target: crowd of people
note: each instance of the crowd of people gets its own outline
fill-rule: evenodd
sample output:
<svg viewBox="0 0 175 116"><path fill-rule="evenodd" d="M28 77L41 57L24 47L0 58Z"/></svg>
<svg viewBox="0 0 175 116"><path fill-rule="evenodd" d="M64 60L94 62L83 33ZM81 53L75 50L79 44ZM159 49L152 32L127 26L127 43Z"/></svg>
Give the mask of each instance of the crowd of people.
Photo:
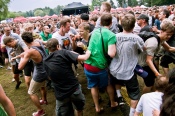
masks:
<svg viewBox="0 0 175 116"><path fill-rule="evenodd" d="M95 107L96 114L102 113L104 109L99 102L100 98L100 91L106 90L109 97L109 106L114 109L118 106L125 104L124 98L121 93L121 87L125 85L129 98L131 99L129 116L138 116L141 112L145 116L156 116L175 115L174 107L175 69L169 71L169 63L175 63L175 6L171 5L166 7L158 7L154 6L149 8L129 11L117 12L113 14L110 13L111 7L110 3L106 2L103 2L100 8L99 14L95 15L83 13L79 15L61 16L61 15L57 18L44 20L40 19L35 21L24 23L20 23L0 24L0 68L12 69L13 75L16 82L16 89L20 88L21 82L19 78L21 73L24 73L24 77L27 89L31 99L38 110L31 115L36 116L44 116L46 113L42 107L43 104L48 104L47 97L46 85L54 88L56 103L56 116L71 116L73 115L82 116L85 103L85 97L81 89L81 84L76 77L78 75L77 66L79 63L84 69L84 73L87 79L87 86L90 90ZM0 97L0 101L9 116L16 116L14 107L3 91L0 86L0 90L4 94ZM139 87L139 81L136 79L142 77L145 85L142 92L142 97ZM41 98L40 100L36 93L40 90L41 94ZM3 98L8 101L9 105L4 104ZM13 108L13 113L8 111L9 107ZM160 65L163 69L163 73L159 72Z"/></svg>

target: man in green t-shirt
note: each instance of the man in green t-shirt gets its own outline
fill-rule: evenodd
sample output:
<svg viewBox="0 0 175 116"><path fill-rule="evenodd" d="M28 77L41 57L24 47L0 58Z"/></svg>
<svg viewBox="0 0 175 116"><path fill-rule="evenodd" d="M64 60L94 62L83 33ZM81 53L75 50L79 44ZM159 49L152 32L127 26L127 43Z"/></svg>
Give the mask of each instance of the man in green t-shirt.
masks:
<svg viewBox="0 0 175 116"><path fill-rule="evenodd" d="M107 91L109 95L111 103L111 107L116 107L117 105L117 104L114 99L114 91L109 83L108 66L107 59L104 54L108 54L111 58L115 56L116 52L115 44L116 42L116 37L114 33L109 30L110 25L111 27L112 22L112 18L111 14L107 13L106 13L101 16L101 25L104 27L95 30L93 31L90 39L89 44L87 51L90 51L91 54L88 60L86 60L84 66L85 74L87 78L88 82L88 88L92 89L91 90L92 97L94 101L95 107L96 112L98 113L102 111L103 109L104 108L100 108L98 100L99 96L99 89L106 89L107 86ZM103 43L102 41L103 38ZM104 46L104 50L103 48Z"/></svg>

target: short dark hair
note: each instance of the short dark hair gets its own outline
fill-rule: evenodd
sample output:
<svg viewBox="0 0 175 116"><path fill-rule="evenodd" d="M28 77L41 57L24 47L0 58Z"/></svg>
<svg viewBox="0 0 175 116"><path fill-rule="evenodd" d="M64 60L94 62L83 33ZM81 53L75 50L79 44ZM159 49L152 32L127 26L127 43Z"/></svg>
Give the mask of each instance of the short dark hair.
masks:
<svg viewBox="0 0 175 116"><path fill-rule="evenodd" d="M109 13L104 13L103 15L102 13L101 20L101 26L109 26L112 22L112 15Z"/></svg>
<svg viewBox="0 0 175 116"><path fill-rule="evenodd" d="M33 42L33 36L31 32L23 32L21 36L22 38L25 42L29 43Z"/></svg>
<svg viewBox="0 0 175 116"><path fill-rule="evenodd" d="M82 13L80 17L82 20L88 21L89 19L89 15L86 13Z"/></svg>
<svg viewBox="0 0 175 116"><path fill-rule="evenodd" d="M165 14L167 19L170 15L170 11L166 9L164 9L163 12L164 16Z"/></svg>
<svg viewBox="0 0 175 116"><path fill-rule="evenodd" d="M48 40L46 44L46 48L50 51L53 52L57 50L57 46L59 46L59 43L57 39L53 38L52 38Z"/></svg>
<svg viewBox="0 0 175 116"><path fill-rule="evenodd" d="M64 17L66 18L62 18L60 21L60 28L62 26L66 26L67 22L71 23L71 22L70 18Z"/></svg>
<svg viewBox="0 0 175 116"><path fill-rule="evenodd" d="M4 38L3 41L6 46L9 42L15 41L14 40L14 38L13 38L9 36L8 36Z"/></svg>

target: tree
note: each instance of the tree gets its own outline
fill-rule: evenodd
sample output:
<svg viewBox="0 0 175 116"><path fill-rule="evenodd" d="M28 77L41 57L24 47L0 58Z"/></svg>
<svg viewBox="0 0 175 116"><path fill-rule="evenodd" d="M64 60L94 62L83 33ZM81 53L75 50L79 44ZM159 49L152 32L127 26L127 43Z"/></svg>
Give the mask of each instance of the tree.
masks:
<svg viewBox="0 0 175 116"><path fill-rule="evenodd" d="M115 4L114 4L113 0L110 0L110 3L112 8L116 8Z"/></svg>
<svg viewBox="0 0 175 116"><path fill-rule="evenodd" d="M44 16L46 14L41 10L35 10L34 12L34 16Z"/></svg>
<svg viewBox="0 0 175 116"><path fill-rule="evenodd" d="M102 2L108 1L106 0L92 0L91 10L95 10L93 9L96 7L100 8Z"/></svg>
<svg viewBox="0 0 175 116"><path fill-rule="evenodd" d="M116 0L120 7L123 7L123 0Z"/></svg>
<svg viewBox="0 0 175 116"><path fill-rule="evenodd" d="M10 2L10 0L0 0L0 20L6 19L8 12L8 5Z"/></svg>

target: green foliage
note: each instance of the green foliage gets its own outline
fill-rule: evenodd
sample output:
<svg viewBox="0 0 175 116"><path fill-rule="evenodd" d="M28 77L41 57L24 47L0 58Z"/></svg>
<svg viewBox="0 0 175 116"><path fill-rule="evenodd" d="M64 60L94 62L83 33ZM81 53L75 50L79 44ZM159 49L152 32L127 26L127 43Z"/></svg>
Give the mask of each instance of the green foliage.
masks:
<svg viewBox="0 0 175 116"><path fill-rule="evenodd" d="M116 0L118 3L121 8L123 5L123 0Z"/></svg>
<svg viewBox="0 0 175 116"><path fill-rule="evenodd" d="M113 0L110 0L110 5L111 3L112 8L116 8L115 4L114 4Z"/></svg>
<svg viewBox="0 0 175 116"><path fill-rule="evenodd" d="M34 16L45 16L45 12L42 10L37 9L37 10L34 11Z"/></svg>
<svg viewBox="0 0 175 116"><path fill-rule="evenodd" d="M6 19L6 17L8 13L8 5L10 2L10 0L0 0L0 20Z"/></svg>
<svg viewBox="0 0 175 116"><path fill-rule="evenodd" d="M100 7L102 2L108 1L106 0L92 0L92 3L90 9L93 10L94 10L95 5L96 6Z"/></svg>

